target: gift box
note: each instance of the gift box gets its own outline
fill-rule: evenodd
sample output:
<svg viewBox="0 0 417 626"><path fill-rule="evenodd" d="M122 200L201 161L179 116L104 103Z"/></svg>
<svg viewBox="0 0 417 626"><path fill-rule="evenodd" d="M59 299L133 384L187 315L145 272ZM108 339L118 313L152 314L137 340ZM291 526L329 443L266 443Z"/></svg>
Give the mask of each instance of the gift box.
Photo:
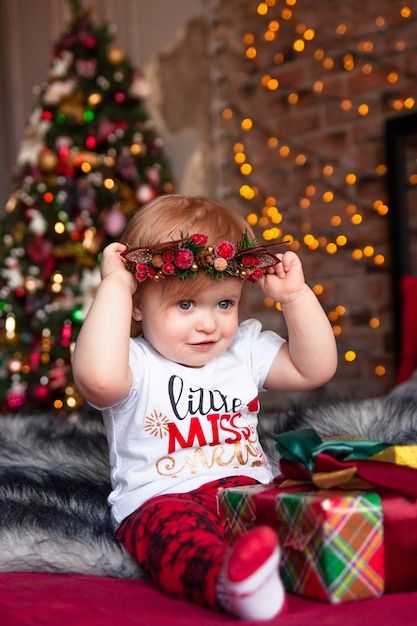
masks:
<svg viewBox="0 0 417 626"><path fill-rule="evenodd" d="M219 489L217 498L218 502L218 509L226 537L230 544L231 544L239 537L251 529L257 524L256 513L257 495L262 494L269 490L276 492L276 486L272 484L270 485L252 485L249 489L246 487L240 487Z"/></svg>
<svg viewBox="0 0 417 626"><path fill-rule="evenodd" d="M292 592L336 603L381 596L384 591L384 559L383 518L381 502L378 494L344 493L292 493L282 494L277 498L275 510L280 541L283 549L282 564L282 576L285 587Z"/></svg>
<svg viewBox="0 0 417 626"><path fill-rule="evenodd" d="M372 492L333 490L316 490L304 487L282 488L273 484L240 487L220 490L218 496L219 511L228 539L232 541L257 524L269 524L277 530L282 550L281 573L284 585L288 591L333 603L337 603L379 596L386 592L408 591L417 588L417 504L415 499L386 491Z"/></svg>

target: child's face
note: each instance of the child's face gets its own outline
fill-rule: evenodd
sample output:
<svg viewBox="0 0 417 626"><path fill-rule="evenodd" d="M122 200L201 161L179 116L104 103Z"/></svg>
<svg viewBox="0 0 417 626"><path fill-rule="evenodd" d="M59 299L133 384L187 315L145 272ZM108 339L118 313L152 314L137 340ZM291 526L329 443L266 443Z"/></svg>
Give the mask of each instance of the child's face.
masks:
<svg viewBox="0 0 417 626"><path fill-rule="evenodd" d="M159 353L171 361L190 367L201 367L226 350L230 345L235 335L238 325L238 306L242 291L242 284L239 279L226 278L218 282L209 278L202 289L196 289L192 296L176 298L174 292L165 295L159 283L152 283L143 290L139 304L134 310L142 321L143 334L147 342Z"/></svg>

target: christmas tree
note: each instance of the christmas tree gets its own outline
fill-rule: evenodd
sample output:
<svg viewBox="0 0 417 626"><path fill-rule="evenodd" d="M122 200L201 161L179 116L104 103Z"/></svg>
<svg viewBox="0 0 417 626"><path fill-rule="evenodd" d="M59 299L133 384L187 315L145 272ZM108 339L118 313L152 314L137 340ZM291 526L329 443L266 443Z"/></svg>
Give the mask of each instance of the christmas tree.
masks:
<svg viewBox="0 0 417 626"><path fill-rule="evenodd" d="M53 48L49 75L39 94L39 101L32 114L19 150L13 178L13 190L6 204L6 213L0 224L0 413L31 413L48 410L62 416L87 413L87 407L74 386L71 371L71 355L78 332L100 279L99 267L100 253L106 244L119 238L130 214L155 196L173 191L171 172L163 151L163 142L156 132L145 106L147 81L132 66L122 48L114 44L109 25L95 26L89 12L74 0L70 4L72 14L70 24Z"/></svg>

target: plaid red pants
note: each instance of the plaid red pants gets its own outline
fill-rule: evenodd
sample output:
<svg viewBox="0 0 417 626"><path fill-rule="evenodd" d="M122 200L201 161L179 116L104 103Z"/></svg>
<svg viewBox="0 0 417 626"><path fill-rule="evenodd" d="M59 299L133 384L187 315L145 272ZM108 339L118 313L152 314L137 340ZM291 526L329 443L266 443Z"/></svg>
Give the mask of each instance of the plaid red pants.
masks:
<svg viewBox="0 0 417 626"><path fill-rule="evenodd" d="M150 576L153 584L167 595L186 600L217 610L221 610L216 600L216 584L228 545L217 511L217 491L221 487L255 484L255 480L243 476L226 478L211 482L194 491L178 494L157 496L148 501L124 520L117 532L117 538Z"/></svg>

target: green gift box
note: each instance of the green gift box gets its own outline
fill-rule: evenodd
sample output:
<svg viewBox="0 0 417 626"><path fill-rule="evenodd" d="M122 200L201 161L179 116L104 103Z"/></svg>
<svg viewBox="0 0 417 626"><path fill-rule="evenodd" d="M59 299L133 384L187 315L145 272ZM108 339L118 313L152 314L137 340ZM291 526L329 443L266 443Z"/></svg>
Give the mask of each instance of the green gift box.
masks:
<svg viewBox="0 0 417 626"><path fill-rule="evenodd" d="M278 488L274 485L258 485L219 490L218 504L226 535L231 542L257 524L270 524L278 531L282 551L281 572L283 582L287 590L294 593L334 603L381 596L385 588L384 518L381 498L377 493L359 492L345 492L338 490L314 491Z"/></svg>

